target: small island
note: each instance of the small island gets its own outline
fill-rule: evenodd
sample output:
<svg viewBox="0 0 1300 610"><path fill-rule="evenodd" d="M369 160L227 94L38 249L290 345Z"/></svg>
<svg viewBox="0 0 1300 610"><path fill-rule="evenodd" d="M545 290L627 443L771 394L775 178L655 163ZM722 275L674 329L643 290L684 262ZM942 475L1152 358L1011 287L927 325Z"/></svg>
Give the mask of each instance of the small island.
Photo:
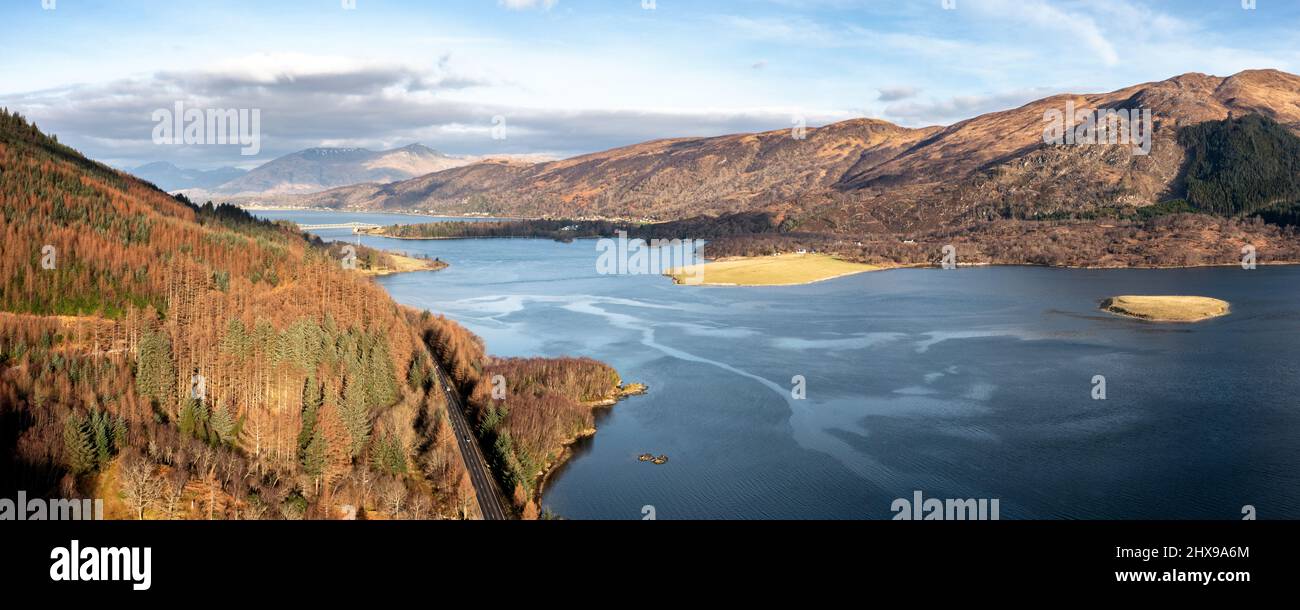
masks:
<svg viewBox="0 0 1300 610"><path fill-rule="evenodd" d="M1230 303L1219 299L1194 296L1135 296L1129 295L1108 298L1102 302L1101 309L1108 312L1154 322L1197 322L1226 315L1230 312Z"/></svg>
<svg viewBox="0 0 1300 610"><path fill-rule="evenodd" d="M854 274L882 270L886 267L845 261L825 254L800 254L796 253L761 257L739 257L727 258L703 264L671 269L666 273L678 284L717 286L784 286L814 283Z"/></svg>
<svg viewBox="0 0 1300 610"><path fill-rule="evenodd" d="M445 268L449 265L441 260L432 260L424 258L417 258L384 251L386 260L378 266L368 268L358 269L362 274L372 276L381 276L419 271L436 271Z"/></svg>
<svg viewBox="0 0 1300 610"><path fill-rule="evenodd" d="M438 271L450 266L440 259L419 258L385 250L381 250L360 244L350 244L343 242L331 242L325 246L333 259L343 262L351 262L345 268L351 269L362 275L374 277L421 271Z"/></svg>

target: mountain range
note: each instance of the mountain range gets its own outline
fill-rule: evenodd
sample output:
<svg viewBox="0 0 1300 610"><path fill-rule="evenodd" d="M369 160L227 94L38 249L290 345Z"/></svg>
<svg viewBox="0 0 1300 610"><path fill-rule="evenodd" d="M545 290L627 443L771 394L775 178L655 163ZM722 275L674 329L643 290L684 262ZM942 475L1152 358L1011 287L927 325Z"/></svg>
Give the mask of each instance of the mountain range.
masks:
<svg viewBox="0 0 1300 610"><path fill-rule="evenodd" d="M169 162L155 162L127 170L132 174L166 191L175 191L192 188L210 189L218 187L247 173L247 170L231 167L225 167L212 170L204 170L181 168Z"/></svg>
<svg viewBox="0 0 1300 610"><path fill-rule="evenodd" d="M448 156L418 143L400 148L381 151L373 151L361 148L312 148L285 155L248 171L232 168L207 171L182 169L165 162L152 163L129 171L169 192L181 192L193 199L279 195L311 193L335 187L365 183L384 183L398 181L471 163L473 159Z"/></svg>
<svg viewBox="0 0 1300 610"><path fill-rule="evenodd" d="M358 184L296 197L297 205L345 209L423 211L443 214L482 213L530 217L629 218L661 221L758 211L775 212L812 231L909 232L979 223L996 217L1029 218L1143 207L1181 197L1187 153L1178 136L1182 128L1236 116L1263 115L1295 134L1300 128L1300 76L1274 70L1249 70L1226 78L1194 73L1099 94L1063 94L1044 98L1014 109L986 114L945 127L909 128L874 119L855 119L809 129L801 139L790 129L716 137L663 139L552 162L482 161L388 184ZM1045 117L1072 107L1080 109L1151 111L1153 132L1149 154L1134 154L1131 146L1045 144Z"/></svg>

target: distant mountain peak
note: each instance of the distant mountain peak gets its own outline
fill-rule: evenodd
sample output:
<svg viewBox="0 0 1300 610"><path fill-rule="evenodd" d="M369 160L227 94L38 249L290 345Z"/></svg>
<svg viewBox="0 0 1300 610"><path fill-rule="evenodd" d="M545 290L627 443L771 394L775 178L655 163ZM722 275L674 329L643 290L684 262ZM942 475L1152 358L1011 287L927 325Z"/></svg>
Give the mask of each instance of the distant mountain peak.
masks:
<svg viewBox="0 0 1300 610"><path fill-rule="evenodd" d="M420 143L413 143L394 150L395 151L415 151L436 154L441 154L436 150L428 147Z"/></svg>
<svg viewBox="0 0 1300 610"><path fill-rule="evenodd" d="M168 161L156 161L138 167L127 169L128 172L166 191L172 192L189 189L202 189L213 188L244 175L245 170L231 167L225 167L212 170L203 170L182 168Z"/></svg>
<svg viewBox="0 0 1300 610"><path fill-rule="evenodd" d="M235 196L301 194L364 183L390 183L467 164L469 160L446 156L418 142L395 149L378 151L357 147L313 147L279 157L260 166L245 174L218 186L209 193L195 194L201 197L209 194Z"/></svg>
<svg viewBox="0 0 1300 610"><path fill-rule="evenodd" d="M179 170L180 168L172 163L167 161L156 161L133 168L133 170L166 169L172 169Z"/></svg>

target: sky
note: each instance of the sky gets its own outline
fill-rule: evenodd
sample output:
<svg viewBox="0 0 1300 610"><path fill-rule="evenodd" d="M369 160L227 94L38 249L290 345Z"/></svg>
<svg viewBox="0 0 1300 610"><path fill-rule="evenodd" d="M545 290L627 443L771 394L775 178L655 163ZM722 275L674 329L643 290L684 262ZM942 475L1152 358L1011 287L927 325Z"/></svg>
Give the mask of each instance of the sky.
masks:
<svg viewBox="0 0 1300 610"><path fill-rule="evenodd" d="M252 167L286 153L321 145L383 149L419 143L449 154L570 156L658 138L698 136L789 128L797 119L814 126L856 117L878 118L907 126L944 125L1062 92L1105 92L1193 71L1226 76L1244 69L1271 68L1300 73L1300 1L1229 0L469 0L2 0L0 4L0 106L19 111L88 156L124 168L165 160L186 168ZM180 103L199 109L256 109L260 115L260 148L254 156L238 145L157 143L154 112Z"/></svg>

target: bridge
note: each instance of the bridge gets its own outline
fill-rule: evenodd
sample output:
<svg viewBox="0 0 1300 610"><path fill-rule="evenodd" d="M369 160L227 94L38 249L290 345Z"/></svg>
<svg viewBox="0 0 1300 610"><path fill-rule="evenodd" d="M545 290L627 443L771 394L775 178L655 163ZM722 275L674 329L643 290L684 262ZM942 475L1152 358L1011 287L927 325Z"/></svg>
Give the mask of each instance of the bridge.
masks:
<svg viewBox="0 0 1300 610"><path fill-rule="evenodd" d="M327 224L305 225L299 225L299 228L304 231L313 231L331 229L351 229L353 233L358 233L370 229L379 229L381 225L357 222L349 222L351 223Z"/></svg>

